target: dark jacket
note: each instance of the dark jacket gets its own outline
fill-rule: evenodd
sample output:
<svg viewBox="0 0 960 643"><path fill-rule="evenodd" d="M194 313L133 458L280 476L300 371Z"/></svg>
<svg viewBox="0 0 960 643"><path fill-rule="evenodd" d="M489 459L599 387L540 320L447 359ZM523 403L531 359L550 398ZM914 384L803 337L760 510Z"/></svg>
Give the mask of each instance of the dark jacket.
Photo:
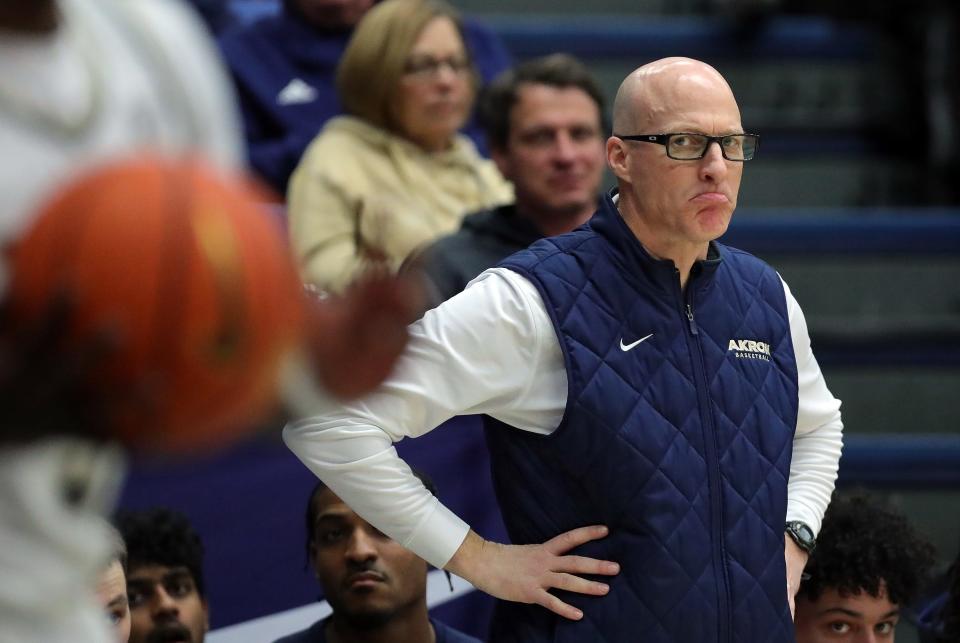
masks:
<svg viewBox="0 0 960 643"><path fill-rule="evenodd" d="M683 292L673 262L651 258L628 228L609 197L587 225L569 234L544 239L500 264L527 277L539 289L562 347L569 386L564 418L551 436L534 435L489 419L487 431L497 496L513 543L539 543L575 527L601 523L610 527L610 536L575 549L576 554L620 562L622 572L609 579L611 592L602 598L558 593L585 613L582 621L567 621L538 606L498 603L492 641L552 641L568 643L790 642L795 638L786 593L783 530L787 504L787 488L798 405L797 371L782 282L774 269L745 253L713 242L708 259L697 263Z"/></svg>
<svg viewBox="0 0 960 643"><path fill-rule="evenodd" d="M530 219L518 216L514 205L510 204L468 215L457 232L442 238L430 245L417 256L414 262L429 280L431 303L435 306L462 291L469 282L483 271L496 265L510 255L525 248L544 236Z"/></svg>
<svg viewBox="0 0 960 643"><path fill-rule="evenodd" d="M326 643L325 628L328 619L324 619L315 623L308 629L277 639L274 643ZM434 628L436 638L434 643L482 643L477 639L467 635L438 621L431 619L430 621Z"/></svg>

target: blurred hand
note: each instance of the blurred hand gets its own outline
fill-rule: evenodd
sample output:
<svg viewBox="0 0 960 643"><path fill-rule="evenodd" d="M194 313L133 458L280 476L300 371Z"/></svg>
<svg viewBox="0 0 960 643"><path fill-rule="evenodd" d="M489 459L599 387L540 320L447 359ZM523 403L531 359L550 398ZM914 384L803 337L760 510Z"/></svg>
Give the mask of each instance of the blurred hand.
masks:
<svg viewBox="0 0 960 643"><path fill-rule="evenodd" d="M312 363L319 379L328 392L342 399L354 398L372 390L390 374L408 339L407 327L422 310L422 292L416 279L411 276L398 277L380 270L367 273L359 279L342 295L311 301L308 312L308 345Z"/></svg>
<svg viewBox="0 0 960 643"><path fill-rule="evenodd" d="M808 560L809 556L806 552L799 547L790 536L785 534L785 551L787 594L792 617L795 617L795 598L800 586L803 570Z"/></svg>
<svg viewBox="0 0 960 643"><path fill-rule="evenodd" d="M614 575L620 572L619 564L565 553L587 542L605 537L608 533L606 526L588 526L565 532L540 545L506 545L485 541L472 530L445 568L470 582L479 589L497 598L531 604L538 604L559 615L572 620L579 620L583 615L580 610L566 603L548 591L553 588L588 595L603 596L610 590L607 584L581 578L582 574L599 575Z"/></svg>

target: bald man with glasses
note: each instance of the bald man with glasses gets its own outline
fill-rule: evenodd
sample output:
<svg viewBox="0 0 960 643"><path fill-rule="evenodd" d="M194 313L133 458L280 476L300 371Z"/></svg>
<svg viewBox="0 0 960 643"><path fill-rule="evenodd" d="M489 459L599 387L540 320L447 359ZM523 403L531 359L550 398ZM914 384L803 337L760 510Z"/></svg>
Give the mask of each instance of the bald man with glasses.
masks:
<svg viewBox="0 0 960 643"><path fill-rule="evenodd" d="M715 241L725 232L735 209L744 165L756 153L758 136L745 132L731 88L715 69L694 59L668 58L647 64L626 77L617 94L606 158L618 184L586 225L571 233L544 239L482 274L465 290L411 325L412 339L393 376L371 395L348 405L317 404L316 414L288 425L284 438L298 457L365 519L439 568L443 566L499 599L491 641L793 642L792 607L800 577L834 487L842 439L840 405L827 388L813 354L802 311L778 273L758 259ZM495 485L513 545L486 542L424 490L392 448L392 442L427 432L453 415L484 413Z"/></svg>

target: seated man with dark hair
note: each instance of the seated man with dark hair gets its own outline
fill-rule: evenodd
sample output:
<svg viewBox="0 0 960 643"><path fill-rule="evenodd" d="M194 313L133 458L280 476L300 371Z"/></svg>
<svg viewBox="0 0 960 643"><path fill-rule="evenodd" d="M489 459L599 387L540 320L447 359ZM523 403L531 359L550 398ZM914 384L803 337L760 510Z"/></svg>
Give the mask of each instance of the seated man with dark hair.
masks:
<svg viewBox="0 0 960 643"><path fill-rule="evenodd" d="M459 231L435 241L409 262L408 268L418 268L427 279L430 303L433 307L462 291L480 273L545 236L567 233L587 221L596 210L605 160L604 143L607 127L602 89L585 64L567 54L556 54L527 61L498 75L482 92L478 103L478 117L485 130L492 158L503 176L514 184L515 202L467 215Z"/></svg>
<svg viewBox="0 0 960 643"><path fill-rule="evenodd" d="M356 643L373 641L415 643L480 643L475 639L428 617L426 598L427 563L422 559L373 527L360 517L320 481L311 492L306 508L307 556L332 610L331 615L304 630L279 639L274 643ZM433 494L437 493L432 481L421 472L413 472Z"/></svg>
<svg viewBox="0 0 960 643"><path fill-rule="evenodd" d="M184 515L161 507L150 511L121 513L117 519L117 526L127 544L128 560L127 587L131 617L130 643L149 643L175 641L186 643L202 643L209 628L208 606L205 594L202 568L203 548L200 538Z"/></svg>
<svg viewBox="0 0 960 643"><path fill-rule="evenodd" d="M861 496L846 500L834 499L826 512L816 548L808 561L796 601L796 625L797 643L817 643L840 640L857 641L893 641L901 609L915 600L934 561L934 547L916 532L903 516L878 506Z"/></svg>

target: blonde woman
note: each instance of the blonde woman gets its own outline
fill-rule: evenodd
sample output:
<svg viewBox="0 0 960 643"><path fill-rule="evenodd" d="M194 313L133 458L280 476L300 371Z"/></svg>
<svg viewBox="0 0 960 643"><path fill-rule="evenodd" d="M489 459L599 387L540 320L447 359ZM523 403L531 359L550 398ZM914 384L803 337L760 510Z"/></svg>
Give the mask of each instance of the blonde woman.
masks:
<svg viewBox="0 0 960 643"><path fill-rule="evenodd" d="M458 18L453 9L439 0L386 0L370 10L360 22L342 58L337 75L337 85L346 115L331 119L308 148L289 184L288 205L291 241L299 259L305 281L332 292L339 292L370 265L384 265L394 271L416 248L458 228L464 213L512 201L512 190L490 161L480 157L470 140L457 133L470 114L476 92L476 76L464 43Z"/></svg>

